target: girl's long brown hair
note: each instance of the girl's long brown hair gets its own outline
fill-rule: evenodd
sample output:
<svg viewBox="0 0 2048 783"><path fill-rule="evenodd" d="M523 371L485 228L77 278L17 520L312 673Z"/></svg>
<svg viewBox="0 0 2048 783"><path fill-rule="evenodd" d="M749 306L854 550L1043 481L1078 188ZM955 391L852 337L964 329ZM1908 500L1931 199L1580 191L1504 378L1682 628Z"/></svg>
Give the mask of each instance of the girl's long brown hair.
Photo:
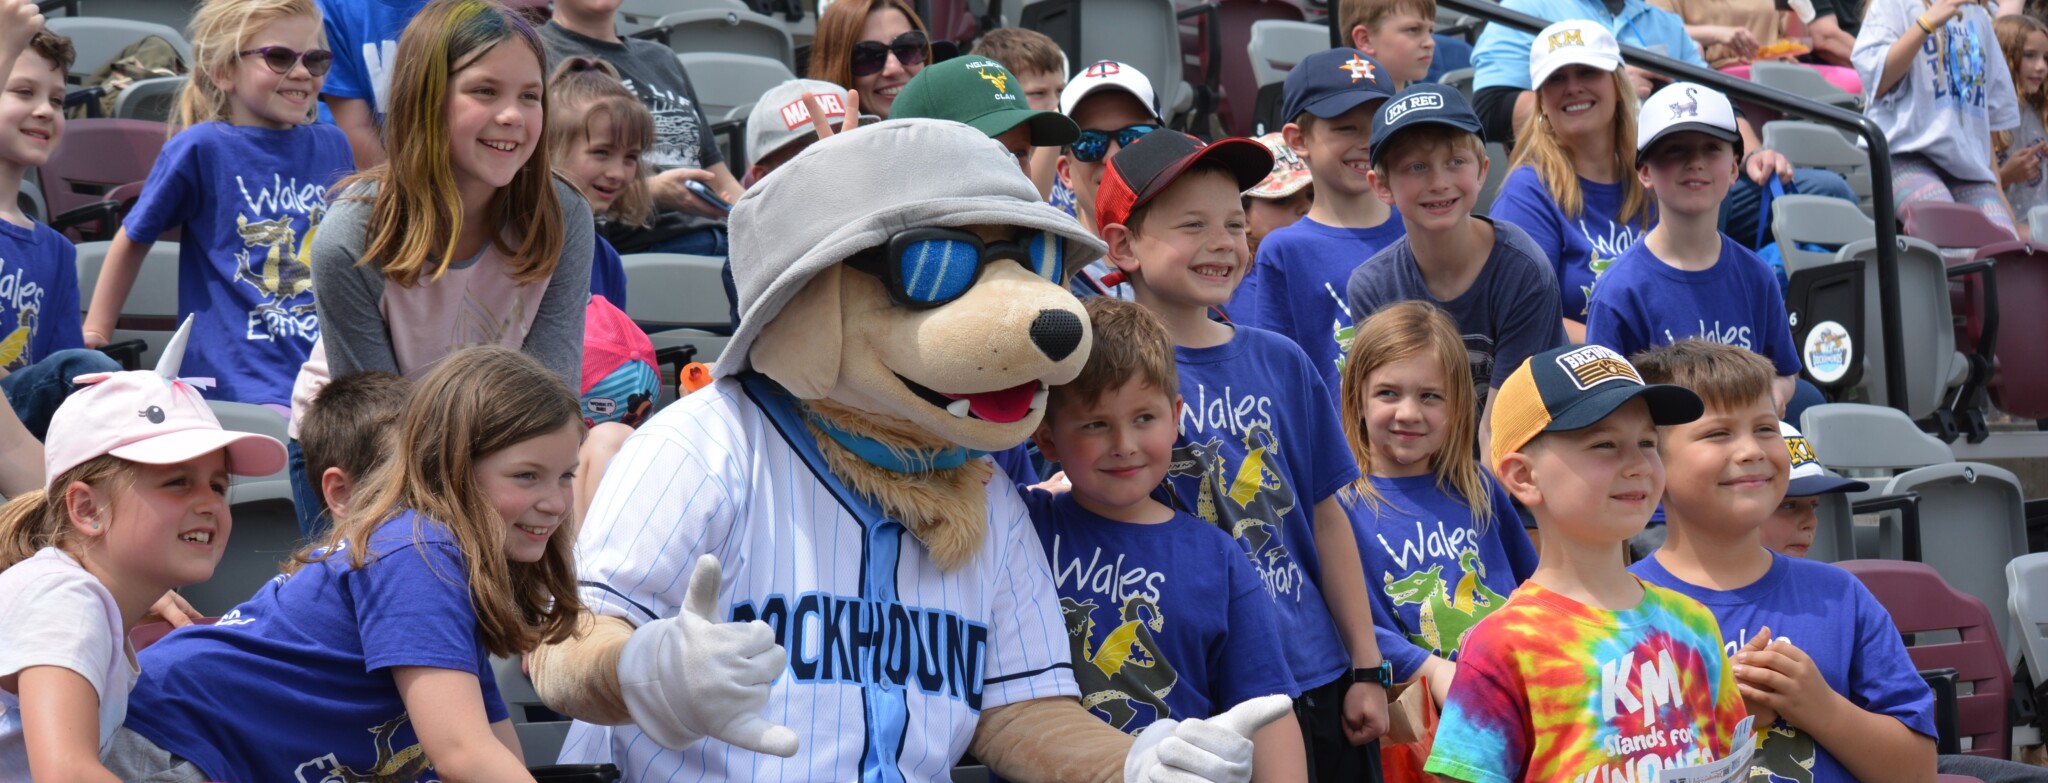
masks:
<svg viewBox="0 0 2048 783"><path fill-rule="evenodd" d="M1541 85L1536 85L1533 108L1517 134L1515 157L1510 165L1511 169L1526 164L1532 167L1563 214L1575 218L1583 214L1583 198L1577 173L1565 144L1545 117ZM1617 68L1612 72L1615 94L1614 143L1623 192L1623 201L1615 222L1636 225L1638 232L1648 229L1651 199L1636 175L1636 108L1633 99L1634 89L1624 69Z"/></svg>
<svg viewBox="0 0 2048 783"><path fill-rule="evenodd" d="M1360 478L1342 491L1350 502L1361 502L1374 513L1389 501L1370 482L1373 457L1365 420L1365 396L1370 393L1369 375L1381 367L1416 356L1433 357L1443 373L1445 407L1449 414L1446 436L1440 449L1430 457L1429 468L1437 479L1437 488L1447 496L1461 498L1471 511L1476 530L1484 533L1493 516L1490 489L1474 455L1477 432L1476 398L1467 351L1457 326L1441 309L1429 303L1411 300L1384 307L1358 326L1342 370L1340 392L1341 417L1349 447L1360 470Z"/></svg>
<svg viewBox="0 0 2048 783"><path fill-rule="evenodd" d="M893 8L904 15L913 29L929 34L924 24L910 4L902 0L842 0L832 3L819 17L805 77L830 82L849 89L853 88L851 53L870 14L876 11Z"/></svg>
<svg viewBox="0 0 2048 783"><path fill-rule="evenodd" d="M2026 37L2034 33L2048 35L2048 24L2030 15L2021 14L1996 18L1993 24L1996 37L2003 51L2016 92L2023 89L2020 85ZM2048 129L2048 81L2032 94L2018 93L2023 109L2029 103L2044 127ZM2017 131L1998 131L1993 133L1994 151L2002 154L2016 142Z"/></svg>
<svg viewBox="0 0 2048 783"><path fill-rule="evenodd" d="M438 523L446 527L463 555L470 597L484 645L493 655L510 656L568 638L581 609L572 556L574 520L567 520L550 539L542 559L534 563L509 563L503 553L507 525L476 481L476 464L488 455L581 421L579 400L558 377L525 354L496 346L460 350L441 361L413 390L402 416L392 452L366 480L359 506L353 507L321 541L295 555L286 573L344 551L354 569L365 565L370 536L383 524L408 510L418 512L414 540L420 539L419 524Z"/></svg>
<svg viewBox="0 0 2048 783"><path fill-rule="evenodd" d="M462 229L462 202L455 184L445 109L454 76L499 43L510 42L529 50L544 69L547 57L531 24L493 0L433 0L406 26L397 46L382 140L389 160L338 183L335 193L345 193L358 184L376 185L375 195L351 195L343 198L368 198L373 203L365 232L369 242L358 263L372 265L400 286L413 286L438 277L454 259L453 250ZM485 208L484 222L495 229L490 243L511 258L511 277L522 284L546 280L554 274L566 231L546 145L539 144L508 186L495 190ZM505 233L518 234L518 247L509 245ZM543 89L543 123L548 109Z"/></svg>

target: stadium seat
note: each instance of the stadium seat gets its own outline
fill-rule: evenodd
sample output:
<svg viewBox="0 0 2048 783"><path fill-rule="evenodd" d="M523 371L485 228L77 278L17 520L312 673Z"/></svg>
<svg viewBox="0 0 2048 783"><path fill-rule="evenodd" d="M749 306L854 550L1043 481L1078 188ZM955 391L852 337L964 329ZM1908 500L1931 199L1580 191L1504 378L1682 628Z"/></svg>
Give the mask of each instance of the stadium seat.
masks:
<svg viewBox="0 0 2048 783"><path fill-rule="evenodd" d="M185 64L193 63L192 47L180 31L167 25L121 18L97 16L48 17L45 22L47 30L71 38L76 52L72 76L81 78L92 73L109 62L126 47L148 36L158 36L168 41Z"/></svg>
<svg viewBox="0 0 2048 783"><path fill-rule="evenodd" d="M1857 577L1889 612L1897 629L1908 642L1908 653L1917 670L1955 668L1959 682L1970 685L1970 692L1957 699L1957 730L1968 743L1962 753L2000 759L2010 758L2007 697L2012 679L2005 652L1994 631L1992 614L1979 599L1955 589L1933 568L1924 564L1885 560L1851 560L1837 564Z"/></svg>
<svg viewBox="0 0 2048 783"><path fill-rule="evenodd" d="M1762 142L1764 146L1780 153L1795 166L1827 169L1844 177L1866 215L1870 214L1872 187L1869 155L1832 127L1810 122L1779 120L1764 124ZM1813 73L1808 69L1794 68L1802 72Z"/></svg>
<svg viewBox="0 0 2048 783"><path fill-rule="evenodd" d="M1846 91L1830 82L1818 72L1806 66L1770 60L1760 60L1751 64L1750 79L1756 84L1777 89L1855 112L1861 111L1861 97Z"/></svg>
<svg viewBox="0 0 2048 783"><path fill-rule="evenodd" d="M668 15L694 9L753 10L744 0L622 0L617 10L618 34L628 36L640 31L652 28L659 19Z"/></svg>
<svg viewBox="0 0 2048 783"><path fill-rule="evenodd" d="M2025 217L2029 230L2029 236L2048 243L2048 225L2048 205L2034 206Z"/></svg>
<svg viewBox="0 0 2048 783"><path fill-rule="evenodd" d="M672 353L673 349L695 348L695 354L687 360L713 364L730 339L730 307L720 275L722 261L718 258L658 253L638 253L621 256L628 283L632 290L659 292L663 295L634 296L629 300L628 315L646 331L658 355ZM661 369L663 394L658 407L672 401L678 372L665 365Z"/></svg>
<svg viewBox="0 0 2048 783"><path fill-rule="evenodd" d="M67 122L64 141L53 151L40 170L44 198L52 226L62 229L64 224L77 222L94 210L82 209L126 199L114 215L98 215L100 235L88 239L111 238L113 224L140 191L140 185L147 177L167 137L166 124L136 119L76 119Z"/></svg>
<svg viewBox="0 0 2048 783"><path fill-rule="evenodd" d="M179 245L175 242L160 241L152 245L142 264L110 341L142 340L147 344L141 358L141 367L154 367L163 346L177 327L178 299ZM87 242L76 246L81 313L88 307L111 242Z"/></svg>
<svg viewBox="0 0 2048 783"><path fill-rule="evenodd" d="M181 594L199 610L208 614L219 614L244 601L279 573L279 567L302 544L286 470L264 477L235 477L230 482L228 496L233 522L223 554L211 580L179 589ZM257 405L211 400L207 403L225 430L263 434L284 443L287 439L286 420L273 410Z"/></svg>
<svg viewBox="0 0 2048 783"><path fill-rule="evenodd" d="M1247 48L1250 59L1250 67L1257 90L1253 111L1254 119L1253 134L1277 132L1290 118L1281 117L1282 87L1287 72L1305 56L1329 48L1328 28L1324 24L1278 20L1264 20L1252 23Z"/></svg>
<svg viewBox="0 0 2048 783"><path fill-rule="evenodd" d="M1497 196L1498 191L1511 169L1510 157L1504 144L1496 142L1487 142L1484 146L1489 166L1486 179L1474 203L1473 214L1487 215L1491 204Z"/></svg>
<svg viewBox="0 0 2048 783"><path fill-rule="evenodd" d="M1057 42L1075 68L1084 69L1099 61L1114 60L1134 66L1149 78L1160 101L1160 109L1169 123L1196 107L1196 90L1184 80L1184 64L1176 9L1172 0L1038 0L1022 4L1021 26L1045 34Z"/></svg>
<svg viewBox="0 0 2048 783"><path fill-rule="evenodd" d="M1474 68L1468 67L1454 70L1444 74L1438 81L1439 83L1457 90L1470 103L1473 99L1473 84L1476 73Z"/></svg>
<svg viewBox="0 0 2048 783"><path fill-rule="evenodd" d="M113 112L115 118L167 122L175 113L179 97L185 87L188 76L170 76L139 80L130 84L116 94Z"/></svg>
<svg viewBox="0 0 2048 783"><path fill-rule="evenodd" d="M2048 630L2044 630L2044 624L2048 624L2048 553L2032 553L2014 559L2006 565L2005 573L2009 589L2008 609L2013 630L2021 642L2021 651L2031 676L2030 685L2037 690L2048 683Z"/></svg>
<svg viewBox="0 0 2048 783"><path fill-rule="evenodd" d="M746 116L740 112L747 110L768 90L796 77L784 61L754 55L698 51L677 55L695 90L699 105L705 117L713 123L733 120L746 121Z"/></svg>
<svg viewBox="0 0 2048 783"><path fill-rule="evenodd" d="M1305 17L1300 6L1272 0L1214 0L1214 15L1199 15L1192 36L1185 20L1182 29L1182 45L1189 61L1182 75L1192 83L1208 83L1216 88L1216 113L1226 133L1239 136L1251 135L1256 121L1255 112L1260 84L1250 65L1250 46L1254 25L1266 21L1300 21ZM1221 30L1221 38L1211 46L1211 30ZM1221 62L1210 62L1212 53ZM1189 3L1176 3L1185 10Z"/></svg>
<svg viewBox="0 0 2048 783"><path fill-rule="evenodd" d="M790 33L773 19L746 9L712 7L687 10L662 16L646 29L634 32L633 36L661 41L678 53L721 52L759 56L792 65L795 59L795 48ZM693 78L693 86L705 86Z"/></svg>
<svg viewBox="0 0 2048 783"><path fill-rule="evenodd" d="M507 708L521 747L524 763L538 783L609 783L620 779L620 771L613 764L577 765L556 765L571 722L543 704L518 658L491 656L492 673L501 697Z"/></svg>

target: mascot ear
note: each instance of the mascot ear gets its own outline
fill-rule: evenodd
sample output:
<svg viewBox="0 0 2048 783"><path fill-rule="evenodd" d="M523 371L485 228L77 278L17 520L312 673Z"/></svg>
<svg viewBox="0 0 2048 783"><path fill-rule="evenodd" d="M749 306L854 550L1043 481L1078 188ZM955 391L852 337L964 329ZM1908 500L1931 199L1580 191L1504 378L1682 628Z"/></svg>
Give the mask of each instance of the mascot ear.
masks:
<svg viewBox="0 0 2048 783"><path fill-rule="evenodd" d="M784 305L775 318L763 327L750 349L749 360L755 369L779 383L800 399L822 399L828 397L837 385L843 346L841 274L843 267L835 264L815 275Z"/></svg>

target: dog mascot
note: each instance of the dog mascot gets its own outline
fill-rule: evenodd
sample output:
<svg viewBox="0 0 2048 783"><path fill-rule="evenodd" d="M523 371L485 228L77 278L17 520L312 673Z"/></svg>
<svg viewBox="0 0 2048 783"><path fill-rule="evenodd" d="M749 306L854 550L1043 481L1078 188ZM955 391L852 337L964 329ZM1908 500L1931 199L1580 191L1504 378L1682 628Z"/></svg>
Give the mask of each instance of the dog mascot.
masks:
<svg viewBox="0 0 2048 783"><path fill-rule="evenodd" d="M717 382L657 414L626 442L608 468L578 537L578 565L591 618L577 639L539 651L531 665L542 698L576 719L562 760L617 763L627 780L945 781L965 751L1011 781L1248 780L1252 731L1288 710L1286 697L1261 697L1211 720L1160 721L1132 740L1080 708L1064 626L1046 558L1012 482L981 455L1019 445L1040 422L1048 387L1073 379L1090 353L1086 314L1064 287L1065 278L1104 250L1069 217L1043 204L1004 146L963 124L905 119L857 129L816 143L747 194L732 211L733 267L742 321L716 367Z"/></svg>

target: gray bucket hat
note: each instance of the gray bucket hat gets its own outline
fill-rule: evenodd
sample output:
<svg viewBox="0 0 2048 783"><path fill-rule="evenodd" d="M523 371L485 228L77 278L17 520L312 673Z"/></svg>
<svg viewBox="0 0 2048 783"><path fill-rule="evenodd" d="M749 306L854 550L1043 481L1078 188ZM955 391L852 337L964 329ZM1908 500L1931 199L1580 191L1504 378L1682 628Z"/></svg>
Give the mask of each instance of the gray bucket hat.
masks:
<svg viewBox="0 0 2048 783"><path fill-rule="evenodd" d="M761 330L814 275L864 249L882 245L894 234L910 228L1010 225L1046 231L1065 240L1066 269L1076 270L1103 255L1106 247L1070 216L1044 203L1009 151L982 132L955 121L903 118L866 126L822 140L800 153L739 199L730 216L730 256L741 321L713 371L721 378L750 368L749 349Z"/></svg>

